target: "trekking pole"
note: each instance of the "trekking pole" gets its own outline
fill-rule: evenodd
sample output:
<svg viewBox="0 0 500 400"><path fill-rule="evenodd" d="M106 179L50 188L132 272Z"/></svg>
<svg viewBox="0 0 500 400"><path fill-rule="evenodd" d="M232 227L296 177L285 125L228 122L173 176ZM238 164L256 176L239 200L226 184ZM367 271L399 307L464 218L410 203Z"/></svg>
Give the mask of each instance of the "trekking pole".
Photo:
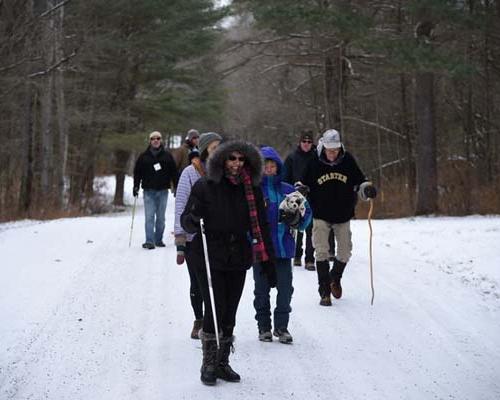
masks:
<svg viewBox="0 0 500 400"><path fill-rule="evenodd" d="M204 253L206 270L207 274L208 286L213 317L215 330L216 341L218 350L220 347L219 334L215 304L211 275L208 254L208 249L204 221L203 219L200 219L200 223L202 239Z"/></svg>
<svg viewBox="0 0 500 400"><path fill-rule="evenodd" d="M370 234L369 237L369 256L370 278L371 290L372 294L371 300L371 304L373 307L375 293L374 292L373 274L372 253L372 228L371 221L373 210L373 199L369 199L370 205L368 215L368 222Z"/></svg>
<svg viewBox="0 0 500 400"><path fill-rule="evenodd" d="M137 199L137 195L136 197L135 195L134 200L132 212L132 219L130 231L129 245L129 249L131 246L132 235L134 219L136 206Z"/></svg>

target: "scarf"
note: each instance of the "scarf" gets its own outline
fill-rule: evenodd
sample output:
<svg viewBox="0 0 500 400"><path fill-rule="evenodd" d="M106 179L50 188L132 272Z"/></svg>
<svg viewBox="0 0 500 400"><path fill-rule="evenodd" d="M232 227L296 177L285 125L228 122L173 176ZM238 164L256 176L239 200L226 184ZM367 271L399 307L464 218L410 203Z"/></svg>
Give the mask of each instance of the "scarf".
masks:
<svg viewBox="0 0 500 400"><path fill-rule="evenodd" d="M258 214L256 202L252 184L251 176L247 168L243 168L239 176L235 176L227 174L226 176L232 184L236 184L243 183L245 195L249 209L249 217L251 226L252 238L252 245L253 259L254 263L261 263L269 260L269 256L266 250L261 231L258 219Z"/></svg>

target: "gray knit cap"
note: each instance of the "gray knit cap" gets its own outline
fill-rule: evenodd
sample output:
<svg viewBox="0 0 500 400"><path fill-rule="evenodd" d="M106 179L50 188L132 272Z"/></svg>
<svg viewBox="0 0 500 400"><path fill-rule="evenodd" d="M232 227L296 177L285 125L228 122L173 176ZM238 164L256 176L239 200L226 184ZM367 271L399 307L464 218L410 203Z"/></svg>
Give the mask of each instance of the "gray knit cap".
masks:
<svg viewBox="0 0 500 400"><path fill-rule="evenodd" d="M194 129L190 129L187 133L185 140L192 140L194 138L199 137L199 133L198 130Z"/></svg>
<svg viewBox="0 0 500 400"><path fill-rule="evenodd" d="M204 133L200 135L198 144L198 148L200 153L201 156L210 144L211 143L215 141L222 141L222 137L218 134L214 132L207 132L209 133Z"/></svg>

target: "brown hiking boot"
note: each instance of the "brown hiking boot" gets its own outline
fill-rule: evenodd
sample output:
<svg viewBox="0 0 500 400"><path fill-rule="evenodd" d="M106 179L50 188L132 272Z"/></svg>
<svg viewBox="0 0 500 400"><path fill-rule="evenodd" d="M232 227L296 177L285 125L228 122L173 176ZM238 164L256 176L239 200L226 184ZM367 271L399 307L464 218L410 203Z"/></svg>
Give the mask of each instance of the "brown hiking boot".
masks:
<svg viewBox="0 0 500 400"><path fill-rule="evenodd" d="M331 298L329 294L328 296L322 297L319 303L322 306L332 306Z"/></svg>
<svg viewBox="0 0 500 400"><path fill-rule="evenodd" d="M340 281L340 279L333 279L330 285L331 292L334 297L334 298L339 299L342 297L342 289Z"/></svg>
<svg viewBox="0 0 500 400"><path fill-rule="evenodd" d="M202 327L203 321L202 319L198 319L194 321L192 330L190 335L192 339L200 339L199 335L199 331L200 331Z"/></svg>

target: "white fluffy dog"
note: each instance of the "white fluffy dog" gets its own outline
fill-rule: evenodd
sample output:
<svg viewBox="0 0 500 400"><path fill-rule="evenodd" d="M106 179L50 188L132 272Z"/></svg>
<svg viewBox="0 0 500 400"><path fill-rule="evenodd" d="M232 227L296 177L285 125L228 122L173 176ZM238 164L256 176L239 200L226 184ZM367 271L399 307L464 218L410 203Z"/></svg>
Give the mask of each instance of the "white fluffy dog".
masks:
<svg viewBox="0 0 500 400"><path fill-rule="evenodd" d="M306 209L305 205L306 199L299 191L294 191L285 196L285 197L279 206L279 209L287 212L291 212L295 213L298 211L301 217L305 216Z"/></svg>
<svg viewBox="0 0 500 400"><path fill-rule="evenodd" d="M279 206L280 222L284 222L293 227L298 226L300 219L305 215L306 209L305 205L306 199L299 191L294 191L285 196L285 197Z"/></svg>

